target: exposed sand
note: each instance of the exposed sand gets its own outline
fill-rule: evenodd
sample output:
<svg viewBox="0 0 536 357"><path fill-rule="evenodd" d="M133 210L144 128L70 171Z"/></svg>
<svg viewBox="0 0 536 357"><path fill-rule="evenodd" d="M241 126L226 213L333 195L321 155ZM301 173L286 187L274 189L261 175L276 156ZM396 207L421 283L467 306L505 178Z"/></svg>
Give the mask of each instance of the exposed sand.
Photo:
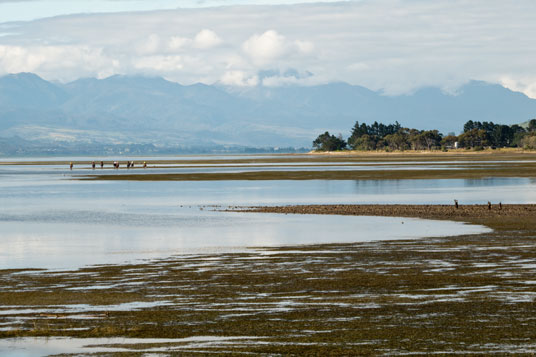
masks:
<svg viewBox="0 0 536 357"><path fill-rule="evenodd" d="M507 229L532 230L536 229L536 204L503 204L500 208L498 203L493 203L490 210L488 205L459 205L459 209L453 205L308 205L245 207L236 207L227 209L231 211L237 211L294 214L327 214L346 215L411 217L428 219L451 220L479 224L483 224L495 229Z"/></svg>

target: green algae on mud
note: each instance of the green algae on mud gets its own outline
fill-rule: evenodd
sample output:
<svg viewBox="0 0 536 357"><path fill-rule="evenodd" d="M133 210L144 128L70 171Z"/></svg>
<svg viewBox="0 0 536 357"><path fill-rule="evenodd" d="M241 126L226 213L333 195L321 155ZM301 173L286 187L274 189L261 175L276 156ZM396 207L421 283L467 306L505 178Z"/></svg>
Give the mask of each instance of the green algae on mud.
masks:
<svg viewBox="0 0 536 357"><path fill-rule="evenodd" d="M499 213L494 204L491 211L485 206L463 206L449 218L470 222L480 219L496 223L493 233L415 240L316 245L260 249L245 253L179 256L136 264L89 267L67 272L0 271L3 287L0 293L0 337L42 336L175 338L197 336L259 336L249 344L229 342L202 347L167 344L136 345L128 347L128 355L142 355L152 348L163 348L177 353L202 354L242 353L340 355L427 353L450 354L533 353L536 349L536 330L530 327L536 317L536 232L534 226L534 205L504 205ZM364 208L384 215L405 213L412 217L442 215L454 206L383 206ZM290 206L285 214L300 209L308 213L351 214L360 213L359 208L343 205L328 206Z"/></svg>

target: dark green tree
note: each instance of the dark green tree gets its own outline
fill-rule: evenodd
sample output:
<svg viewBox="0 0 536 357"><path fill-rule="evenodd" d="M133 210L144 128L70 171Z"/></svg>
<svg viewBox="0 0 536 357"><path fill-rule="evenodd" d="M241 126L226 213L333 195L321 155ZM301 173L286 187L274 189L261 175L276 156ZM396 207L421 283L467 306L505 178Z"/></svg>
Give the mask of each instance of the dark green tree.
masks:
<svg viewBox="0 0 536 357"><path fill-rule="evenodd" d="M442 137L442 134L439 133L438 130L427 130L429 131L425 131L420 134L425 145L427 150L430 150L434 148L438 148L440 145Z"/></svg>
<svg viewBox="0 0 536 357"><path fill-rule="evenodd" d="M468 120L464 125L463 129L464 133L469 131L473 129L475 129L475 124L472 120Z"/></svg>
<svg viewBox="0 0 536 357"><path fill-rule="evenodd" d="M360 125L358 121L357 120L352 130L351 136L348 139L348 145L353 149L357 149L357 145L356 142L364 135L368 135L369 129L368 131L368 127L364 122Z"/></svg>
<svg viewBox="0 0 536 357"><path fill-rule="evenodd" d="M465 132L458 136L459 143L461 147L468 148L482 147L489 145L487 135L485 130L475 128L466 132Z"/></svg>
<svg viewBox="0 0 536 357"><path fill-rule="evenodd" d="M409 129L408 134L408 143L411 149L416 150L421 150L423 149L425 144L424 143L422 139L421 132L420 130L414 129Z"/></svg>
<svg viewBox="0 0 536 357"><path fill-rule="evenodd" d="M344 141L340 135L338 137L334 135L330 135L327 130L325 133L318 136L313 142L313 146L316 150L321 151L336 151L345 149L347 145L346 141Z"/></svg>
<svg viewBox="0 0 536 357"><path fill-rule="evenodd" d="M458 136L453 135L450 135L443 137L440 143L443 146L447 148L453 148L456 142L458 142Z"/></svg>
<svg viewBox="0 0 536 357"><path fill-rule="evenodd" d="M489 134L491 145L497 147L509 147L513 141L514 131L510 126L504 125L499 125L497 124Z"/></svg>
<svg viewBox="0 0 536 357"><path fill-rule="evenodd" d="M382 123L375 121L372 125L368 125L364 123L360 124L357 121L352 129L351 135L348 140L348 145L353 149L359 150L363 150L363 146L370 146L373 142L375 146L379 146L381 147L386 146L380 143L387 135L391 135L397 133L401 129L401 125L397 121L393 124L386 125ZM359 140L363 135L368 135L368 138L363 140Z"/></svg>
<svg viewBox="0 0 536 357"><path fill-rule="evenodd" d="M375 150L377 146L377 140L375 140L376 137L371 136L367 134L364 134L358 138L353 141L350 145L353 150Z"/></svg>
<svg viewBox="0 0 536 357"><path fill-rule="evenodd" d="M528 124L528 131L531 132L536 131L536 119L531 119Z"/></svg>
<svg viewBox="0 0 536 357"><path fill-rule="evenodd" d="M512 137L511 146L514 147L523 147L523 143L522 142L523 138L527 135L527 131L522 127L516 124L511 126L511 129L513 133Z"/></svg>
<svg viewBox="0 0 536 357"><path fill-rule="evenodd" d="M393 134L386 135L384 138L390 150L405 150L409 148L408 141L409 136L408 133L403 130L399 130L399 131Z"/></svg>

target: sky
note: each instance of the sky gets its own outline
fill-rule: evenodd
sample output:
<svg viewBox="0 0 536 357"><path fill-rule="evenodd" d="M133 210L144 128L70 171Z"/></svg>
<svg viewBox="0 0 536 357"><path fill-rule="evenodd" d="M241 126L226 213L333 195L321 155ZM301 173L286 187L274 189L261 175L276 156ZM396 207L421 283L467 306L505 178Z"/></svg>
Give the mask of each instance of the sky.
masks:
<svg viewBox="0 0 536 357"><path fill-rule="evenodd" d="M481 80L500 84L536 99L536 20L536 0L390 0L318 1L214 0L92 0L86 1L68 0L0 0L0 75L22 72L33 72L48 80L67 82L86 77L105 78L114 74L127 75L160 76L183 84L214 83L244 87L253 86L311 85L342 81L380 91L390 95L410 93L420 87L435 86L452 93L469 80Z"/></svg>

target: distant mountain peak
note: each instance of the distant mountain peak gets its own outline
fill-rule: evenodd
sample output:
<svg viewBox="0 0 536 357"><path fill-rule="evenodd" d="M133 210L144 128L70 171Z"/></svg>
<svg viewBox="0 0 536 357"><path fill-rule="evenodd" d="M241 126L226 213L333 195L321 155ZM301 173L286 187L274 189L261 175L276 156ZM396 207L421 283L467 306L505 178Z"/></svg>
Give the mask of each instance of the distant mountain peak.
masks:
<svg viewBox="0 0 536 357"><path fill-rule="evenodd" d="M14 73L8 74L2 77L0 77L0 82L4 82L8 81L12 83L38 83L42 84L53 85L52 83L47 81L43 79L39 76L33 73L27 72L22 72L18 73Z"/></svg>
<svg viewBox="0 0 536 357"><path fill-rule="evenodd" d="M19 79L36 79L43 80L41 77L34 73L28 72L21 72L17 73L12 73L5 75L8 77Z"/></svg>
<svg viewBox="0 0 536 357"><path fill-rule="evenodd" d="M400 122L403 126L421 129L437 129L443 133L461 131L466 121L492 121L496 123L513 124L526 121L536 116L536 100L497 84L471 80L454 93L447 93L436 87L424 87L410 94L391 96L356 85L340 82L306 86L293 85L275 86L233 87L216 84L210 85L199 83L184 85L158 77L145 76L115 75L104 79L84 78L65 84L51 83L32 73L18 73L0 77L0 136L23 132L37 126L82 131L103 131L102 137L129 137L131 142L148 142L174 144L207 142L262 146L308 146L319 133L327 130L348 135L356 121L370 123L376 121L386 123ZM293 73L268 72L264 75L297 75Z"/></svg>
<svg viewBox="0 0 536 357"><path fill-rule="evenodd" d="M33 73L22 72L20 73L10 74L0 77L0 111L6 107L13 107L25 109L30 108L44 108L49 109L58 106L67 99L67 95L64 90L57 85L45 80Z"/></svg>

